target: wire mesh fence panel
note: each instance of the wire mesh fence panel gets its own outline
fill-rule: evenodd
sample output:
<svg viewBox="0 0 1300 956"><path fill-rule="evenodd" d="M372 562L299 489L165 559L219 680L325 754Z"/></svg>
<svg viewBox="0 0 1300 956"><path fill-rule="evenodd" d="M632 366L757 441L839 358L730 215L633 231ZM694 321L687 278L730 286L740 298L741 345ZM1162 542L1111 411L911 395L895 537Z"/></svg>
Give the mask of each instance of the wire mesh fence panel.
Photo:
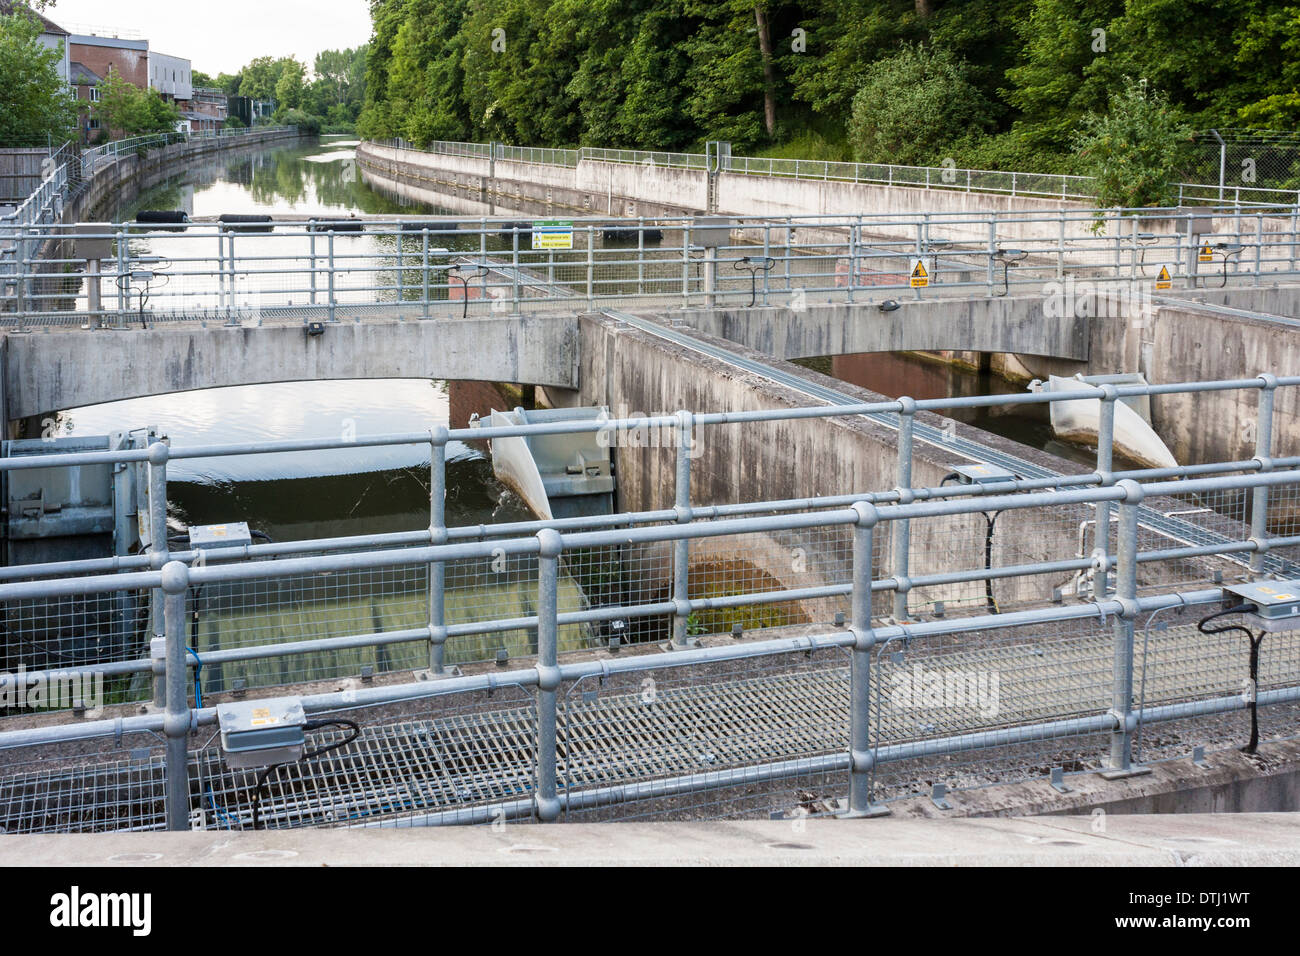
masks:
<svg viewBox="0 0 1300 956"><path fill-rule="evenodd" d="M188 642L193 651L192 663L199 664L199 686L205 693L359 675L366 666L379 673L428 667L428 641L422 640L376 646L282 654L248 660L220 662L203 661L210 652L268 645L288 645L311 640L371 635L429 626L428 565L415 564L209 585L190 591Z"/></svg>
<svg viewBox="0 0 1300 956"><path fill-rule="evenodd" d="M910 613L922 615L984 611L995 613L1010 608L1052 601L1065 593L1080 594L1083 573L1076 569L1028 570L1028 566L1077 560L1086 557L1093 550L1090 532L1093 510L1085 505L984 511L967 514L910 519L907 575L915 582L907 600ZM924 585L925 577L967 571L970 580ZM1026 568L1011 575L1001 571L1010 568ZM890 535L900 535L900 529L890 528Z"/></svg>
<svg viewBox="0 0 1300 956"><path fill-rule="evenodd" d="M447 641L446 662L455 664L496 659L502 651L508 658L533 656L537 649L536 623L510 627L510 622L537 616L537 555L508 554L501 550L489 557L480 559L461 559L445 563L445 620L453 632ZM611 564L598 567L589 564L571 567L566 562L562 564L558 597L560 614L590 610L591 603L583 584L583 574L615 574ZM598 641L598 630L588 621L561 624L559 642L560 650L595 647ZM456 633L494 622L506 622L475 633Z"/></svg>
<svg viewBox="0 0 1300 956"><path fill-rule="evenodd" d="M151 693L151 676L108 666L150 658L150 597L148 591L123 591L14 600L0 604L0 625L3 629L3 643L0 647L0 715L36 710L68 710L79 701L89 712L108 704L147 699ZM33 671L45 676L35 681Z"/></svg>
<svg viewBox="0 0 1300 956"><path fill-rule="evenodd" d="M848 657L838 648L809 654L775 655L713 663L697 668L666 668L580 680L561 689L558 788L571 801L562 819L570 821L643 818L690 819L761 816L825 800L834 808L847 790L847 774L832 769L844 765L848 736Z"/></svg>
<svg viewBox="0 0 1300 956"><path fill-rule="evenodd" d="M96 833L118 831L157 831L165 828L163 798L166 775L159 738L152 735L132 735L122 743L109 739L53 746L0 751L0 832L12 834L37 833Z"/></svg>
<svg viewBox="0 0 1300 956"><path fill-rule="evenodd" d="M688 596L695 606L687 622L688 635L701 635L830 622L848 615L848 592L852 582L852 531L845 526L830 526L800 529L706 537L693 540L689 545ZM740 600L747 595L768 599L749 603ZM787 600L775 597L784 592L792 592Z"/></svg>

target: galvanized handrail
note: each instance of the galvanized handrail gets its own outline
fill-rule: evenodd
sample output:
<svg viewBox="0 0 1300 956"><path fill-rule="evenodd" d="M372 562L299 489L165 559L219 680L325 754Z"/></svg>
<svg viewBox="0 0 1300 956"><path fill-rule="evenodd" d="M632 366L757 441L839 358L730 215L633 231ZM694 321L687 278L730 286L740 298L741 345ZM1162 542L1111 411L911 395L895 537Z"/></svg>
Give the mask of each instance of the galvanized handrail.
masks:
<svg viewBox="0 0 1300 956"><path fill-rule="evenodd" d="M951 164L935 167L727 155L722 157L719 172L799 179L825 180L1000 194L1018 197L1089 201L1096 197L1095 178L1089 176L1009 170L961 168ZM704 170L709 164L705 153L696 153L592 147L566 148L513 146L500 143L471 143L432 141L420 147L398 138L374 140L377 145L434 153L574 167L585 161L592 161ZM1237 185L1230 190L1233 205L1300 204L1300 191ZM1179 202L1224 203L1226 191L1216 184L1177 183Z"/></svg>
<svg viewBox="0 0 1300 956"><path fill-rule="evenodd" d="M922 214L866 216L732 217L729 240L706 250L695 239L706 225L694 217L646 219L574 218L570 249L533 249L530 225L500 218L375 217L348 224L349 233L338 233L329 222L289 218L254 230L215 222L190 222L178 231L130 223L50 225L9 229L16 242L3 255L5 271L24 280L0 292L0 305L20 328L30 325L125 325L135 318L136 299L126 277L139 268L134 251L145 245L167 251L169 287L151 290L149 320L214 320L233 324L277 317L337 319L339 313L414 311L423 319L451 311L497 314L641 304L654 309L732 304L795 307L800 303L875 301L891 292L913 299L961 296L999 297L1023 289L1065 313L1092 296L1107 310L1149 311L1160 290L1215 288L1300 276L1300 223L1296 207L1226 209ZM97 298L89 284L69 293L65 274L85 267L74 251L66 258L34 259L33 250L53 247L49 240L95 237L113 240L119 254L103 263ZM752 277L735 269L757 257L773 266ZM929 278L921 284L910 280L917 262L928 263ZM453 269L474 272L467 283Z"/></svg>

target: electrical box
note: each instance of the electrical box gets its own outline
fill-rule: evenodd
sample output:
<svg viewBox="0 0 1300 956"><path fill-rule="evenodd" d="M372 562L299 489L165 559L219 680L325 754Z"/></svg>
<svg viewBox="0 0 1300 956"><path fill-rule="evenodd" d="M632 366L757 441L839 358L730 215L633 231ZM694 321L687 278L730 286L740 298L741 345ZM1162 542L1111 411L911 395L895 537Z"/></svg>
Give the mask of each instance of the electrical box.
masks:
<svg viewBox="0 0 1300 956"><path fill-rule="evenodd" d="M302 757L305 744L305 716L300 697L290 697L218 704L218 717L221 743L227 768L265 767L269 765L295 761Z"/></svg>
<svg viewBox="0 0 1300 956"><path fill-rule="evenodd" d="M1255 617L1264 629L1270 631L1300 628L1300 581L1258 581L1236 585L1225 586L1224 590L1237 595L1254 607L1250 614Z"/></svg>
<svg viewBox="0 0 1300 956"><path fill-rule="evenodd" d="M1000 466L984 463L974 463L953 466L953 471L962 478L963 483L984 485L1018 480L1016 474Z"/></svg>
<svg viewBox="0 0 1300 956"><path fill-rule="evenodd" d="M224 524L200 526L191 526L188 531L190 550L207 550L250 545L252 540L250 530L246 522L236 522Z"/></svg>

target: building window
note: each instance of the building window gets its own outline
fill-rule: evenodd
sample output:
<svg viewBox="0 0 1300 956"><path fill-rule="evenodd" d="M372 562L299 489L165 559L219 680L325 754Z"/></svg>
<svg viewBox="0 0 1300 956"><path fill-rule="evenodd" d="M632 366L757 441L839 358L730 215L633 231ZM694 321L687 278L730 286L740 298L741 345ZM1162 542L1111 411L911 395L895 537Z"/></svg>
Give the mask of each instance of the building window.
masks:
<svg viewBox="0 0 1300 956"><path fill-rule="evenodd" d="M89 90L89 98L91 102L100 102L101 92L98 87L91 87Z"/></svg>

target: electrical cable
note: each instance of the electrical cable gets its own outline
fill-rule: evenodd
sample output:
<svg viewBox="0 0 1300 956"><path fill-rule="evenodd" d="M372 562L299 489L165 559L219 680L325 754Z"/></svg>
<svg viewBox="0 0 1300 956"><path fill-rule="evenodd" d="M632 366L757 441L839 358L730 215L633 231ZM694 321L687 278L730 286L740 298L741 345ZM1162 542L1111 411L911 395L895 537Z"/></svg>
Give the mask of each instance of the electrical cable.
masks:
<svg viewBox="0 0 1300 956"><path fill-rule="evenodd" d="M356 722L343 718L332 718L327 720L308 721L303 726L304 732L331 726L346 726L352 731L351 735L330 745L308 752L296 760L272 764L263 769L257 778L252 803L252 823L254 831L260 829L260 806L263 787L272 771L285 766L299 764L342 747L355 741L360 736L360 726Z"/></svg>
<svg viewBox="0 0 1300 956"><path fill-rule="evenodd" d="M1249 743L1240 749L1243 753L1252 754L1256 752L1259 740L1258 723L1258 679L1259 653L1265 631L1261 631L1257 634L1245 625L1233 624L1212 628L1205 626L1210 622L1219 618L1245 613L1253 608L1252 604L1242 603L1210 615L1198 622L1197 628L1202 634L1213 635L1239 631L1247 636L1250 648L1249 665L1250 696L1248 701L1251 720L1251 729Z"/></svg>

